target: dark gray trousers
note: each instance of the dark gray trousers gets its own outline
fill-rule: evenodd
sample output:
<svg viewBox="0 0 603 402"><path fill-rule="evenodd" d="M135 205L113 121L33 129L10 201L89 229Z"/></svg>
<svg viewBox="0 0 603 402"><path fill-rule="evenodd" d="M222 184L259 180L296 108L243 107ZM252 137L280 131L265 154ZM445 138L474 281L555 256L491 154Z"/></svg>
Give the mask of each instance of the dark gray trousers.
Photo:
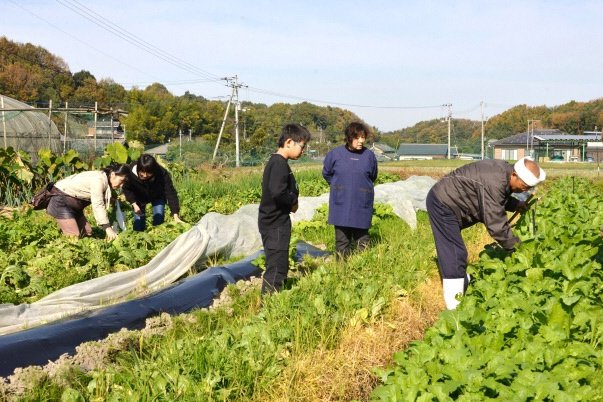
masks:
<svg viewBox="0 0 603 402"><path fill-rule="evenodd" d="M262 289L262 294L271 293L280 291L287 277L289 268L289 245L291 237L291 221L286 224L275 228L260 230L266 261L266 268L263 276Z"/></svg>
<svg viewBox="0 0 603 402"><path fill-rule="evenodd" d="M426 201L428 214L434 238L437 255L439 270L443 279L451 279L466 278L466 272L468 253L461 234L461 226L458 219L452 210L441 203L430 189Z"/></svg>
<svg viewBox="0 0 603 402"><path fill-rule="evenodd" d="M355 248L359 251L361 251L368 247L370 238L369 236L368 229L363 229L339 226L335 226L335 243L337 255L339 257L345 258L349 256Z"/></svg>

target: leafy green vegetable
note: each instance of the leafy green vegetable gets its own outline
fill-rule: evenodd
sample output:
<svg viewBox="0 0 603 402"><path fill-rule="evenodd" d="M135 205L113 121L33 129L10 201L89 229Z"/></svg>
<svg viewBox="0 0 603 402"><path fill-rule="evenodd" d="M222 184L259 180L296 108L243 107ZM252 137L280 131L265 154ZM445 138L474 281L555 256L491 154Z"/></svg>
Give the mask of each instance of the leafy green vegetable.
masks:
<svg viewBox="0 0 603 402"><path fill-rule="evenodd" d="M603 271L602 267L603 245L598 229L603 215L603 204L599 201L601 194L586 180L563 179L555 182L554 188L536 205L535 214L538 229L533 232L527 213L521 218L516 231L524 241L511 256L495 247L486 247L479 262L469 268L473 281L457 310L443 312L441 318L421 342L395 356L395 366L380 373L383 384L375 389L372 395L373 400L482 400L492 398L503 400L540 400L547 401L602 400L601 373L603 366L603 332L598 328L603 319Z"/></svg>

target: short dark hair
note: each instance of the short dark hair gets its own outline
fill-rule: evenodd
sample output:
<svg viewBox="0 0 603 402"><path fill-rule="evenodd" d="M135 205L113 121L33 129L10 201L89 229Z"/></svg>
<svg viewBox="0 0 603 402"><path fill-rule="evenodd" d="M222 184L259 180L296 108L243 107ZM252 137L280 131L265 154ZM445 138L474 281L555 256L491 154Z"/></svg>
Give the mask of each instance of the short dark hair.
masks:
<svg viewBox="0 0 603 402"><path fill-rule="evenodd" d="M366 124L359 122L352 122L345 128L344 133L344 139L347 145L351 145L353 140L358 137L363 136L368 139L371 133L370 130Z"/></svg>
<svg viewBox="0 0 603 402"><path fill-rule="evenodd" d="M113 173L118 176L123 176L127 178L130 175L131 171L129 166L124 164L112 164L107 167L102 169L102 170L107 176L109 178L111 173Z"/></svg>
<svg viewBox="0 0 603 402"><path fill-rule="evenodd" d="M149 154L144 154L139 157L136 165L137 173L142 172L149 173L153 175L157 174L159 171L159 164L153 156Z"/></svg>
<svg viewBox="0 0 603 402"><path fill-rule="evenodd" d="M284 147L285 143L289 138L296 142L302 142L306 143L310 141L311 135L309 131L304 127L298 124L292 124L288 124L283 127L281 134L278 140L278 147L280 148Z"/></svg>

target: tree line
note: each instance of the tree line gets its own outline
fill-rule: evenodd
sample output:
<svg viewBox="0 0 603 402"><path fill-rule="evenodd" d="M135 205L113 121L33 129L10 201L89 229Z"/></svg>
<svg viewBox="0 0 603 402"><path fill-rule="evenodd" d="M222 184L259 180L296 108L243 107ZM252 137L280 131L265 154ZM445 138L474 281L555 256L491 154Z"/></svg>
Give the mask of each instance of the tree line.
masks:
<svg viewBox="0 0 603 402"><path fill-rule="evenodd" d="M127 127L127 138L145 143L162 143L178 136L180 130L186 135L213 142L219 133L227 102L208 99L188 92L181 96L173 96L162 83L154 83L143 89L135 87L129 90L110 79L98 80L87 70L71 73L66 62L39 46L14 42L4 37L0 37L0 93L35 106L46 105L51 99L54 105L63 105L68 101L70 107L91 107L97 101L99 108L118 110L126 112L120 119L121 124ZM278 134L285 123L292 122L300 123L314 133L318 146L341 142L343 129L350 121L362 119L350 111L335 107L321 107L305 102L297 104L278 103L269 105L242 101L239 126L242 139L242 150L274 146ZM234 141L234 122L231 117L227 122L222 139L223 143L227 146Z"/></svg>
<svg viewBox="0 0 603 402"><path fill-rule="evenodd" d="M70 107L91 106L97 101L100 108L122 110L128 114L119 119L127 128L127 138L145 143L162 143L178 136L179 131L194 138L214 142L219 132L227 102L208 99L188 92L181 96L173 96L162 83L154 83L143 89L135 87L129 90L110 79L97 80L88 70L71 73L66 62L39 46L14 42L4 37L0 37L0 94L34 105L47 103L51 99L55 105L69 102ZM240 114L241 147L244 151L273 148L280 128L287 122L295 122L306 126L314 135L314 146L320 153L336 143L341 143L343 129L351 121L363 121L349 110L328 106L322 107L305 102L297 104L276 103L269 106L261 103L241 102L244 113ZM556 128L571 134L580 134L584 131L603 127L603 98L585 102L571 102L555 107L518 105L487 120L485 124L486 139L499 139L527 130L527 120L536 120L535 128ZM420 143L447 143L447 122L435 119L420 122L411 127L384 133L374 128L376 139L385 142L394 147L403 142ZM462 152L480 152L481 121L452 118L451 141ZM227 147L234 143L234 119L228 119L223 136L223 144Z"/></svg>
<svg viewBox="0 0 603 402"><path fill-rule="evenodd" d="M562 105L554 107L518 105L488 119L484 123L484 135L486 140L500 139L523 132L528 131L528 120L534 121L533 126L535 130L542 129L558 129L569 134L582 134L586 131L601 131L603 124L603 97L587 102L578 102L572 101ZM447 143L448 123L442 120L435 119L420 122L411 127L385 133L381 137L383 141L394 147L399 143ZM477 121L465 119L456 119L452 118L451 125L451 145L458 146L459 151L469 153L479 153L481 145L481 121Z"/></svg>

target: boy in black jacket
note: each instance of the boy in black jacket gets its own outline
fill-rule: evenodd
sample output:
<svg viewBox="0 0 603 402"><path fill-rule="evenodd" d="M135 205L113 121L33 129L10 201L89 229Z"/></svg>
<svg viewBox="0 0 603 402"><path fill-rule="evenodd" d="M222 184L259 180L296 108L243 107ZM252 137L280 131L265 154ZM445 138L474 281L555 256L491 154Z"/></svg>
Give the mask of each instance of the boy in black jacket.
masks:
<svg viewBox="0 0 603 402"><path fill-rule="evenodd" d="M278 142L278 149L276 153L272 154L264 170L262 184L262 198L259 206L258 223L266 258L266 267L263 278L262 294L270 293L281 290L288 273L289 265L288 257L291 234L291 220L289 214L297 211L299 191L293 174L288 164L289 159L297 160L302 154L311 136L307 129L297 124L287 124L283 129Z"/></svg>

